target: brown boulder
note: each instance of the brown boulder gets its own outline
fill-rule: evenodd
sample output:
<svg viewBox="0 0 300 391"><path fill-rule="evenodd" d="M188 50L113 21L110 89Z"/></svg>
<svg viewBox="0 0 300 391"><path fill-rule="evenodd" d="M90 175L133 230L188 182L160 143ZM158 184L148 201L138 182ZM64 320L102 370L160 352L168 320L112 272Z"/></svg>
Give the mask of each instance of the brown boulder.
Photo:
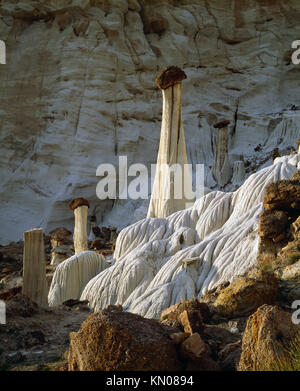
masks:
<svg viewBox="0 0 300 391"><path fill-rule="evenodd" d="M192 359L197 359L201 357L207 350L208 348L207 346L201 337L198 333L193 333L181 343L181 351L183 355Z"/></svg>
<svg viewBox="0 0 300 391"><path fill-rule="evenodd" d="M77 370L84 371L118 371L158 370L163 371L180 370L181 366L176 352L175 343L169 338L167 329L157 321L144 318L138 315L123 311L121 306L109 306L106 309L91 315L82 325L79 331L70 333L70 346L68 358L68 370L73 371Z"/></svg>
<svg viewBox="0 0 300 391"><path fill-rule="evenodd" d="M209 312L209 308L206 303L202 303L196 298L188 300L183 300L168 308L162 311L160 319L163 324L167 324L171 326L181 328L185 332L191 334L198 333L202 336L203 330L203 319L206 323L210 316Z"/></svg>
<svg viewBox="0 0 300 391"><path fill-rule="evenodd" d="M175 344L181 344L188 336L189 338L189 333L181 332L174 332L176 333L172 333L168 336L174 341Z"/></svg>
<svg viewBox="0 0 300 391"><path fill-rule="evenodd" d="M63 227L59 227L54 230L53 230L49 233L50 239L53 239L59 242L65 242L63 241L71 235L71 232L65 228Z"/></svg>
<svg viewBox="0 0 300 391"><path fill-rule="evenodd" d="M220 367L217 363L217 362L207 355L207 353L204 353L200 358L193 360L189 360L185 368L186 371L215 371L220 371Z"/></svg>
<svg viewBox="0 0 300 391"><path fill-rule="evenodd" d="M283 211L279 210L271 211L265 211L261 212L259 216L259 220L258 233L260 237L265 238L276 240L276 238L280 236L285 230L288 224L288 220L287 216Z"/></svg>
<svg viewBox="0 0 300 391"><path fill-rule="evenodd" d="M300 180L293 180L279 180L275 182L268 184L265 189L265 195L263 205L267 210L283 210L297 212L300 210Z"/></svg>
<svg viewBox="0 0 300 391"><path fill-rule="evenodd" d="M242 350L240 360L238 366L238 370L245 371L272 370L278 361L285 356L289 344L296 336L299 326L294 325L291 320L291 314L281 310L278 306L263 305L251 316L249 317L242 341Z"/></svg>
<svg viewBox="0 0 300 391"><path fill-rule="evenodd" d="M276 299L278 291L278 283L273 273L264 271L258 269L254 269L244 277L241 277L234 280L228 286L221 290L213 304L213 309L217 314L227 318L239 317L252 314L257 308L263 304L272 304Z"/></svg>
<svg viewBox="0 0 300 391"><path fill-rule="evenodd" d="M235 371L240 359L241 351L241 340L238 340L238 341L225 345L223 349L221 349L218 353L218 362L219 362L222 369L222 370L231 371Z"/></svg>

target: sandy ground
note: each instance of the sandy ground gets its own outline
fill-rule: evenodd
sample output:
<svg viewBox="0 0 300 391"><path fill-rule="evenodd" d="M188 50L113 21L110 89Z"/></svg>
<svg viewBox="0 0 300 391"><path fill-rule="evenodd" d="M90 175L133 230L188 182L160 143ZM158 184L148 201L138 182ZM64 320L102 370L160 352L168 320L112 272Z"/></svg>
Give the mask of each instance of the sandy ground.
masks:
<svg viewBox="0 0 300 391"><path fill-rule="evenodd" d="M6 302L6 307L7 323L4 325L0 325L0 368L3 370L59 370L63 369L66 362L66 353L69 343L69 333L72 331L78 331L82 323L91 313L86 304L73 302L71 306L63 305L53 309L42 309L19 293L13 298Z"/></svg>
<svg viewBox="0 0 300 391"><path fill-rule="evenodd" d="M77 302L70 303L54 308L42 309L21 294L22 286L23 258L23 242L13 242L7 246L0 246L0 280L4 281L0 285L0 299L6 303L6 325L0 324L0 370L58 370L67 362L64 356L68 348L69 342L69 332L78 330L82 322L88 317L91 312L86 304ZM48 273L51 272L50 259L50 243L49 238L45 236L46 269ZM11 281L14 287L10 288ZM15 279L19 279L16 284Z"/></svg>

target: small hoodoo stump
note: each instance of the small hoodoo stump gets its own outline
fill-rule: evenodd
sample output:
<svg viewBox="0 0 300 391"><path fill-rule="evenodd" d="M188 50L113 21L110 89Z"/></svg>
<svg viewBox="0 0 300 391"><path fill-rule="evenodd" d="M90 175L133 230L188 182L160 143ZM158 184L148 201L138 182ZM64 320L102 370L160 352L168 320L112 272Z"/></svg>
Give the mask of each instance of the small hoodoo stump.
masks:
<svg viewBox="0 0 300 391"><path fill-rule="evenodd" d="M24 241L23 264L23 286L22 291L23 295L29 297L34 302L42 307L47 307L48 303L47 297L48 291L46 276L44 241L43 228L36 228L31 230L24 232Z"/></svg>
<svg viewBox="0 0 300 391"><path fill-rule="evenodd" d="M228 183L231 178L232 174L232 170L230 165L228 153L228 126L230 123L230 121L226 120L216 123L214 126L214 128L218 129L218 135L216 148L213 167L212 168L212 173L213 177L219 186L223 186Z"/></svg>
<svg viewBox="0 0 300 391"><path fill-rule="evenodd" d="M74 233L73 237L75 254L88 250L87 224L87 220L88 214L89 203L86 199L82 198L78 198L70 201L69 208L74 211L75 220Z"/></svg>

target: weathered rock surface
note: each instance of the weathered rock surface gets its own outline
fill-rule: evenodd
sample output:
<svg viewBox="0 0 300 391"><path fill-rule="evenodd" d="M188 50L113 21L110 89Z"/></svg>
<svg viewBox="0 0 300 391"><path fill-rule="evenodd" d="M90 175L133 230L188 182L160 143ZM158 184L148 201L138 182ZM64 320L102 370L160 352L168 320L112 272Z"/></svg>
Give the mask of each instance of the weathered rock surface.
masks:
<svg viewBox="0 0 300 391"><path fill-rule="evenodd" d="M249 319L243 336L242 345L242 349L240 361L238 366L238 370L243 371L272 370L272 366L276 365L276 360L283 357L290 343L296 335L299 330L299 326L294 325L291 320L291 314L282 310L278 306L262 305Z"/></svg>
<svg viewBox="0 0 300 391"><path fill-rule="evenodd" d="M268 211L264 211L260 213L259 219L259 223L258 232L259 236L263 238L276 239L280 234L284 233L286 228L288 224L288 220L287 216L283 211L279 210L270 210Z"/></svg>
<svg viewBox="0 0 300 391"><path fill-rule="evenodd" d="M67 244L71 244L72 239L71 236L71 232L65 228L63 227L59 227L49 233L52 248L54 248L58 246L66 245Z"/></svg>
<svg viewBox="0 0 300 391"><path fill-rule="evenodd" d="M141 316L122 311L122 307L115 306L111 306L106 309L91 315L82 325L80 330L76 333L70 333L70 345L68 363L68 368L72 371L77 370L84 371L88 370L97 371L103 371L130 370L134 371L143 370L155 370L164 371L181 370L181 364L176 353L175 344L169 337L166 328L156 321L143 318Z"/></svg>
<svg viewBox="0 0 300 391"><path fill-rule="evenodd" d="M282 273L282 268L289 266L296 262L300 259L300 223L299 196L300 184L299 180L295 178L296 171L289 180L285 180L277 181L266 186L264 202L263 203L268 210L263 211L259 217L259 223L258 232L260 236L258 258L262 267L275 271L279 277Z"/></svg>
<svg viewBox="0 0 300 391"><path fill-rule="evenodd" d="M208 302L212 301L211 309L214 315L220 317L231 318L244 316L252 314L257 308L264 304L273 304L276 299L278 291L278 283L273 273L263 271L258 269L254 269L245 276L234 279L228 286L220 287L216 296L214 297L215 292L209 292L201 299Z"/></svg>
<svg viewBox="0 0 300 391"><path fill-rule="evenodd" d="M300 181L296 180L280 180L275 182L274 182L267 185L265 191L265 196L263 204L266 209L270 211L273 210L284 210L292 212L299 213L300 211Z"/></svg>
<svg viewBox="0 0 300 391"><path fill-rule="evenodd" d="M162 311L160 319L162 323L180 326L183 328L183 331L189 334L198 333L201 335L203 330L203 322L207 322L209 320L210 316L209 308L206 303L202 303L197 299L191 299L189 300L183 300L176 304Z"/></svg>
<svg viewBox="0 0 300 391"><path fill-rule="evenodd" d="M206 352L208 348L207 346L201 337L198 333L194 333L187 337L181 344L181 351L183 355L188 357L194 360L199 358Z"/></svg>
<svg viewBox="0 0 300 391"><path fill-rule="evenodd" d="M206 187L215 186L209 168L213 163L217 132L212 124L225 117L231 121L228 137L228 151L231 164L244 158L247 175L271 160L272 150L277 147L281 155L291 150L299 137L300 67L291 63L291 42L300 37L299 2L295 0L236 2L225 0L194 0L190 2L102 1L21 1L2 0L0 7L0 35L7 48L7 64L0 67L1 107L1 131L0 176L5 179L0 183L1 215L5 215L5 223L0 226L0 240L2 244L21 239L22 232L35 226L42 226L47 233L59 225L73 229L73 216L67 205L72 198L82 196L90 200L90 212L95 214L99 223L123 226L132 221L138 202L116 201L112 210L113 201L99 201L96 197L96 167L102 163L111 163L118 167L118 155L128 155L128 164L145 163L149 169L156 160L160 128L161 112L160 91L156 88L154 80L158 69L173 64L183 68L187 76L183 93L183 118L189 163L205 163ZM262 149L254 150L260 144Z"/></svg>

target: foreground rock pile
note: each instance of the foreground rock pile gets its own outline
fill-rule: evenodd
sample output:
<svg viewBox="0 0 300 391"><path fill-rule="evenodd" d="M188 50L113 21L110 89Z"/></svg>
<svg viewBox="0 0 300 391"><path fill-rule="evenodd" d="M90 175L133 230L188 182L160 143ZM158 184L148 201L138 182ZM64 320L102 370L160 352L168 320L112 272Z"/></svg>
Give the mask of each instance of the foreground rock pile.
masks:
<svg viewBox="0 0 300 391"><path fill-rule="evenodd" d="M122 307L110 306L108 308L90 316L82 325L79 332L70 334L69 366L69 370L180 370L181 368L179 360L176 353L175 345L168 336L166 329L156 321L142 318L139 315L123 312Z"/></svg>
<svg viewBox="0 0 300 391"><path fill-rule="evenodd" d="M184 300L166 309L162 312L159 320L148 319L129 312L124 312L121 306L110 306L90 316L82 325L79 331L70 335L70 347L68 355L68 370L107 370L193 370L198 371L239 370L243 371L274 370L279 359L285 358L290 344L294 341L300 331L300 327L293 324L291 320L291 311L285 311L277 305L279 288L277 280L272 272L260 270L256 268L244 276L237 278L230 283L224 283L203 296L200 301L196 299Z"/></svg>
<svg viewBox="0 0 300 391"><path fill-rule="evenodd" d="M135 314L124 312L121 306L110 306L89 317L82 325L78 333L70 333L70 346L68 358L68 369L72 371L79 370L156 370L164 371L173 370L218 370L220 366L207 354L208 346L201 336L203 332L202 316L200 310L206 304L200 305L196 299L188 302L184 302L170 308L168 313L161 314L164 321L160 322L151 319L147 319Z"/></svg>

